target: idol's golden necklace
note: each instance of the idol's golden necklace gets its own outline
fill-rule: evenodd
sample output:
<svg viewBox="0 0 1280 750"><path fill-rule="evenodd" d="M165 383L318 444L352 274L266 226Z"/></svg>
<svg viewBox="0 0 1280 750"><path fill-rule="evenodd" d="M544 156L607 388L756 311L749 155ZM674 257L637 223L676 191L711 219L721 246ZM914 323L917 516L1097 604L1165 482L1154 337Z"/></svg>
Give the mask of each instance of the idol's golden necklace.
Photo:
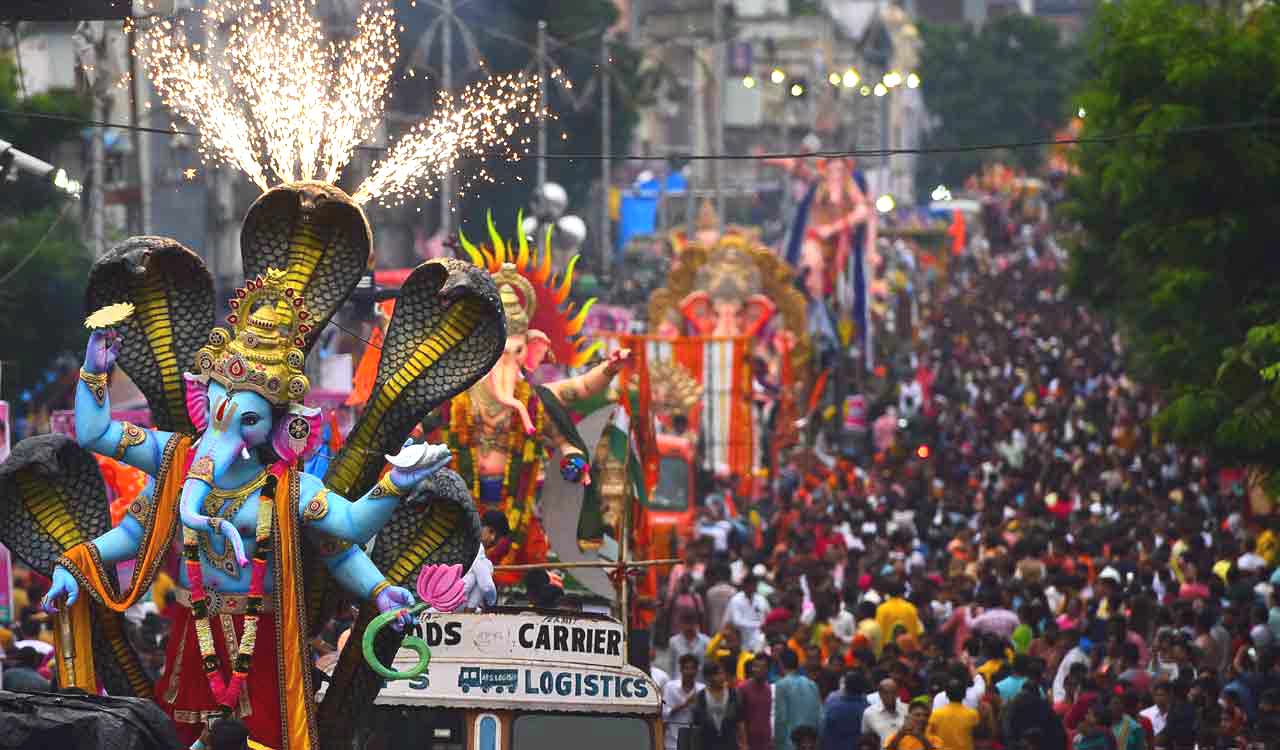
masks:
<svg viewBox="0 0 1280 750"><path fill-rule="evenodd" d="M503 404L491 393L485 385L481 384L472 389L472 400L482 417L490 420L502 415L504 411L510 411L510 407Z"/></svg>
<svg viewBox="0 0 1280 750"><path fill-rule="evenodd" d="M203 503L202 512L211 518L211 527L217 527L220 520L228 520L234 523L234 517L244 506L252 495L266 483L268 473L264 470L250 481L239 487L227 490L216 488L212 488ZM235 559L233 546L224 539L222 553L215 552L212 543L211 532L200 530L197 534L201 549L209 563L220 571L232 577L237 577L238 566Z"/></svg>
<svg viewBox="0 0 1280 750"><path fill-rule="evenodd" d="M473 432L475 446L480 453L507 452L507 437L514 410L498 401L484 386L477 386L473 391L472 405L475 412Z"/></svg>

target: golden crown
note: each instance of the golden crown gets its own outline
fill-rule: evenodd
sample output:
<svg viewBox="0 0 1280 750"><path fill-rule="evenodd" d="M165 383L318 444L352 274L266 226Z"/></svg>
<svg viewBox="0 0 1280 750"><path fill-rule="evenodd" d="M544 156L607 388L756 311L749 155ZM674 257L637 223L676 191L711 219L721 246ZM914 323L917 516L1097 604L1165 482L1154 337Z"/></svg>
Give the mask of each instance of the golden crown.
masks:
<svg viewBox="0 0 1280 750"><path fill-rule="evenodd" d="M506 315L508 335L519 335L527 333L531 320L536 309L536 293L531 283L519 273L515 264L505 262L499 271L491 275L499 291L499 296Z"/></svg>
<svg viewBox="0 0 1280 750"><path fill-rule="evenodd" d="M304 375L304 337L312 328L308 321L311 316L301 295L286 284L287 271L269 268L265 275L248 281L229 302L232 311L226 319L232 330L219 327L210 332L208 344L196 353L195 371L220 383L230 391L234 390L255 392L277 405L301 401L310 389L309 379Z"/></svg>
<svg viewBox="0 0 1280 750"><path fill-rule="evenodd" d="M702 385L680 364L674 360L654 360L649 365L651 381L653 385L654 404L659 410L688 415L701 399L703 391Z"/></svg>

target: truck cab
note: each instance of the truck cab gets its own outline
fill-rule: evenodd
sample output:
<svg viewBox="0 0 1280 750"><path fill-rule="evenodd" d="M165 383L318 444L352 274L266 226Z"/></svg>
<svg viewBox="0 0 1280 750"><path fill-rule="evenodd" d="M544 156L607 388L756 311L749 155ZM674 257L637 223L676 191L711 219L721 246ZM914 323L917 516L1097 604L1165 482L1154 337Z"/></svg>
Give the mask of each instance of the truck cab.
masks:
<svg viewBox="0 0 1280 750"><path fill-rule="evenodd" d="M667 558L678 556L681 546L681 538L690 536L698 515L695 488L696 476L693 447L687 439L671 435L659 434L656 439L659 455L658 483L651 494L647 514L653 546L652 552L656 557ZM665 575L667 571L663 569L660 574Z"/></svg>
<svg viewBox="0 0 1280 750"><path fill-rule="evenodd" d="M358 748L413 748L417 750L537 750L554 747L601 747L610 750L660 750L663 746L660 692L648 674L626 662L627 647L622 625L610 617L577 612L503 611L488 613L422 614L417 626L432 652L427 672L413 679L386 681L376 700L373 719L357 739ZM416 653L402 648L390 668L404 671L418 662Z"/></svg>

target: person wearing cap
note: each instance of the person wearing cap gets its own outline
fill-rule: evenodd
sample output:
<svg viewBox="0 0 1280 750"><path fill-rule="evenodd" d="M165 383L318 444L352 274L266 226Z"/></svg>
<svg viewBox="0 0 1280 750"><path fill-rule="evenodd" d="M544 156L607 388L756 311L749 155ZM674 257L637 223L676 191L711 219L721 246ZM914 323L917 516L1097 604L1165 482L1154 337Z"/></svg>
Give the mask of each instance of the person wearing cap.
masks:
<svg viewBox="0 0 1280 750"><path fill-rule="evenodd" d="M1090 661L1090 654L1093 644L1089 638L1081 637L1078 631L1073 628L1062 632L1068 644L1073 644L1066 653L1059 665L1053 684L1052 696L1055 703L1060 703L1067 700L1066 680L1071 671L1071 667L1076 664L1081 664L1088 668Z"/></svg>

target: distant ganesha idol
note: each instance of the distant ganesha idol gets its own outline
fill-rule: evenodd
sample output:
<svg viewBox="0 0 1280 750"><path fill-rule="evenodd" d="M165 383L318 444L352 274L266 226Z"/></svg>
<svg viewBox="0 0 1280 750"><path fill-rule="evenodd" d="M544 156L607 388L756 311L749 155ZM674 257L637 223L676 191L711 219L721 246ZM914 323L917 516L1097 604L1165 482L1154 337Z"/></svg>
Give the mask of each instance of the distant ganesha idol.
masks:
<svg viewBox="0 0 1280 750"><path fill-rule="evenodd" d="M568 300L576 257L558 280L553 278L550 237L533 249L522 233L513 247L508 245L490 222L490 247L477 247L464 237L461 242L477 267L490 273L497 286L507 323L507 339L504 354L487 376L450 402L441 419L445 441L453 451L456 471L469 483L480 507L505 512L512 535L489 552L496 565L544 561L550 548L537 508L547 458L559 452L559 469L566 480L584 485L584 502L578 530L579 545L599 545L603 533L598 490L592 483L586 447L565 404L590 398L604 391L629 358L627 350L617 351L581 375L536 386L526 378L546 360L571 368L585 366L602 345L583 342L580 332L593 299L574 312ZM507 585L520 576L500 573L494 579Z"/></svg>
<svg viewBox="0 0 1280 750"><path fill-rule="evenodd" d="M451 456L442 446L401 451L418 415L471 386L499 360L506 338L502 306L490 275L458 260L436 261L417 267L405 283L385 339L382 361L369 405L323 478L300 471L301 462L319 442L320 411L303 404L311 386L303 366L318 333L353 291L367 265L372 239L363 211L336 186L307 182L273 188L252 204L241 231L246 282L230 301L226 327L213 327L213 281L199 257L173 240L151 237L130 238L98 261L91 270L87 301L95 313L76 397L76 440L49 434L20 442L0 469L0 539L33 568L53 579L43 606L57 615L57 664L61 685L122 695L152 696L173 719L184 743L196 743L215 717L237 716L261 746L294 750L341 745L352 718L378 691L356 648L343 655L322 707L315 706L309 639L325 621L336 591L365 605L353 636L377 613L397 612L414 603L408 587L424 563L470 564L478 550L478 520L464 484L445 467ZM120 616L149 589L175 539L180 540L179 615L173 624L164 677L150 685L122 629ZM154 477L153 492L132 502L127 516L113 529L94 460L84 449L119 459ZM107 385L117 363L146 395L156 430L112 420ZM115 577L117 562L134 562L132 578L122 587ZM383 463L385 454L397 454L394 468Z"/></svg>

